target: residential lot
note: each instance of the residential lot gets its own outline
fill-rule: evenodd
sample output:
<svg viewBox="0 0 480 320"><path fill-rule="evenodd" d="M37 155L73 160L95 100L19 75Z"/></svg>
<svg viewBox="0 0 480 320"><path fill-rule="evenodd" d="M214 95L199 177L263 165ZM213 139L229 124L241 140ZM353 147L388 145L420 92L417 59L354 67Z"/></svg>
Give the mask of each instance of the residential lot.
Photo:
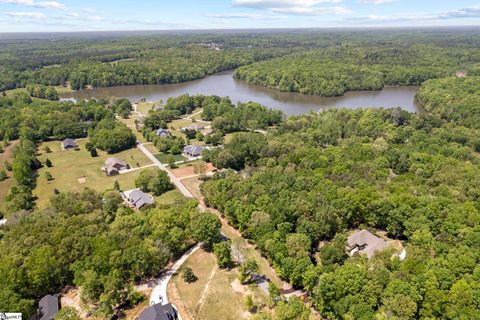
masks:
<svg viewBox="0 0 480 320"><path fill-rule="evenodd" d="M141 170L136 170L129 173L108 177L101 169L106 159L113 156L126 161L133 168L138 168L152 164L148 158L139 150L135 148L111 155L98 150L98 157L91 157L90 153L85 149L85 143L89 140L78 140L77 143L80 147L79 151L72 150L64 151L61 148L61 142L57 141L47 142L40 145L39 150L41 154L38 158L44 164L47 158L53 163L53 167L49 168L46 166L38 170L37 187L33 190L34 195L38 197L37 205L42 208L48 203L48 199L54 194L54 190L78 192L83 190L87 187L101 192L113 188L115 181L118 181L122 189L129 189L134 187L135 178L140 174ZM48 170L55 180L47 181L45 174ZM46 145L51 149L52 153L47 153L43 150Z"/></svg>
<svg viewBox="0 0 480 320"><path fill-rule="evenodd" d="M202 250L197 250L185 263L182 268L190 267L198 278L198 280L192 283L186 283L182 278L181 271L173 276L172 281L169 283L168 292L169 299L183 311L189 319L201 320L214 319L236 320L248 317L250 314L245 308L243 303L244 297L248 294L253 294L254 299L257 304L262 305L266 304L266 296L257 288L252 288L239 284L237 269L227 270L218 269L215 256Z"/></svg>

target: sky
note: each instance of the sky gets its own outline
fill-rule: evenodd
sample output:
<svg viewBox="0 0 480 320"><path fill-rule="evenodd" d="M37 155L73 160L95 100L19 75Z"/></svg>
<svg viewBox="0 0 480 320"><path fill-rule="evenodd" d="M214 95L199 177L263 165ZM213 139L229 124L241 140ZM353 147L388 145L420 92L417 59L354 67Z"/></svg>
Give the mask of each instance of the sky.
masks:
<svg viewBox="0 0 480 320"><path fill-rule="evenodd" d="M57 32L80 31L136 30L228 29L251 28L327 28L350 27L406 27L429 26L480 26L480 0L177 0L173 1L159 0L139 0L135 1L119 0L0 0L0 33L9 32Z"/></svg>

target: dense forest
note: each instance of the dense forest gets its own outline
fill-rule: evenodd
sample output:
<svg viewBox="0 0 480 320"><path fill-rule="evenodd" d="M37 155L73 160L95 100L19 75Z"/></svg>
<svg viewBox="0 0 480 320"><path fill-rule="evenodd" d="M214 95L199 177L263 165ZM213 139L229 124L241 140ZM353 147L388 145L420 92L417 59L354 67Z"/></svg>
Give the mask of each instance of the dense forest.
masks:
<svg viewBox="0 0 480 320"><path fill-rule="evenodd" d="M200 236L196 236L201 230L202 221L209 219L215 221L216 217L211 214L198 212L196 201L182 203L169 207L160 207L137 212L122 205L123 201L117 191L106 191L103 195L88 189L79 194L63 193L52 197L49 208L41 211L19 212L11 219L11 224L0 231L0 249L2 253L0 260L0 309L5 310L15 310L22 313L26 317L33 315L37 307L36 300L44 295L59 292L69 285L82 286L81 300L96 317L107 318L117 312L116 307L134 305L144 298L132 288L134 283L146 278L158 276L163 272L171 260L177 258L196 242L205 240ZM219 237L219 225L217 229L209 228L210 234Z"/></svg>
<svg viewBox="0 0 480 320"><path fill-rule="evenodd" d="M459 72L480 75L480 52L477 47L472 47L468 45L454 47L423 44L414 41L400 42L385 43L380 46L364 46L360 44L346 44L294 54L280 58L269 60L238 68L235 73L235 77L251 83L289 92L297 92L325 96L336 96L343 95L346 91L361 90L378 90L388 85L419 85L430 79L452 76Z"/></svg>
<svg viewBox="0 0 480 320"><path fill-rule="evenodd" d="M232 224L256 243L282 277L297 287L305 287L315 306L326 319L382 319L392 317L396 319L476 319L480 313L478 298L480 294L480 214L478 182L480 178L478 111L480 100L479 79L468 77L464 79L451 78L431 80L421 89L419 95L429 113L413 114L397 109L333 110L290 118L266 137L253 133L239 133L223 148L208 155L209 160L221 168L245 169L243 175L223 172L201 186L208 204L219 209ZM383 251L370 260L364 257L350 258L345 254L345 241L348 231L356 228L373 228L386 231L391 238L406 241L407 258L403 261L392 257L392 250Z"/></svg>
<svg viewBox="0 0 480 320"><path fill-rule="evenodd" d="M158 33L153 32L78 34L71 36L45 34L38 38L0 39L0 91L31 85L62 86L69 84L71 88L77 90L86 86L101 87L120 85L175 83L204 77L213 73L245 66L237 70L236 77L250 82L288 91L325 95L340 95L347 90L364 89L379 89L384 85L407 84L418 84L428 79L453 74L457 71L468 71L475 74L479 72L479 54L477 49L480 43L480 38L476 29L447 30L397 31L333 31L309 30L238 32L216 32L196 34Z"/></svg>
<svg viewBox="0 0 480 320"><path fill-rule="evenodd" d="M221 71L233 69L243 65L270 58L277 57L295 50L294 45L278 46L278 40L266 37L251 39L246 35L234 36L229 40L213 35L194 36L164 35L151 35L137 36L113 34L103 37L89 35L75 39L56 37L46 40L0 40L0 91L36 84L51 86L70 86L73 90L81 89L88 85L95 87L105 87L117 85L152 84L176 83L199 78ZM218 41L222 46L222 50L213 50L207 46L213 41Z"/></svg>

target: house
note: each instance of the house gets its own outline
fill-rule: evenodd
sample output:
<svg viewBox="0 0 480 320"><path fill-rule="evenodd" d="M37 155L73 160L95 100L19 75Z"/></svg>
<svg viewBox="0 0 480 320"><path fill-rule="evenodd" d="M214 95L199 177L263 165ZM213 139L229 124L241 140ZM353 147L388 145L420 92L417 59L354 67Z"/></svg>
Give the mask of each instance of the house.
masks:
<svg viewBox="0 0 480 320"><path fill-rule="evenodd" d="M182 131L188 130L201 131L204 127L205 129L205 125L204 124L196 123L192 123L192 124L186 127L182 128Z"/></svg>
<svg viewBox="0 0 480 320"><path fill-rule="evenodd" d="M121 170L125 170L130 168L128 164L124 161L114 157L112 157L105 160L104 167L102 168L106 173L109 176L115 175L119 174Z"/></svg>
<svg viewBox="0 0 480 320"><path fill-rule="evenodd" d="M59 299L57 295L45 295L39 302L38 319L41 320L53 320L58 312L60 308L59 307Z"/></svg>
<svg viewBox="0 0 480 320"><path fill-rule="evenodd" d="M169 130L167 129L161 129L161 128L156 131L157 136L164 138L166 138L170 137L171 134Z"/></svg>
<svg viewBox="0 0 480 320"><path fill-rule="evenodd" d="M159 304L155 304L149 307L144 310L140 314L138 318L140 320L175 320L179 319L178 313L176 309L170 304L161 305L159 302Z"/></svg>
<svg viewBox="0 0 480 320"><path fill-rule="evenodd" d="M68 138L67 138L63 140L62 145L63 149L66 150L72 149L77 147L77 145L74 139Z"/></svg>
<svg viewBox="0 0 480 320"><path fill-rule="evenodd" d="M370 259L375 253L384 249L388 246L387 242L383 239L376 236L366 230L361 230L351 235L347 238L346 250L350 256L359 255L366 255Z"/></svg>
<svg viewBox="0 0 480 320"><path fill-rule="evenodd" d="M184 147L183 151L184 155L188 156L189 157L193 157L195 158L201 156L205 148L204 146L190 145L188 145Z"/></svg>
<svg viewBox="0 0 480 320"><path fill-rule="evenodd" d="M153 197L139 189L134 189L130 190L121 192L121 195L127 205L136 209L140 209L145 206L153 204Z"/></svg>
<svg viewBox="0 0 480 320"><path fill-rule="evenodd" d="M205 137L210 135L213 134L213 129L209 128L207 129L206 129L202 132Z"/></svg>

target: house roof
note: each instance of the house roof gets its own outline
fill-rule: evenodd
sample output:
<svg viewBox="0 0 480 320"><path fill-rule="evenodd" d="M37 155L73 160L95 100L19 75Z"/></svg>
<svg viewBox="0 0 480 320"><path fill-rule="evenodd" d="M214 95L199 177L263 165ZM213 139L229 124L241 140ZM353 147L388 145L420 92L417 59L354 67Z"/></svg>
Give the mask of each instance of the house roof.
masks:
<svg viewBox="0 0 480 320"><path fill-rule="evenodd" d="M63 140L63 143L62 141L64 147L75 147L77 146L75 140L70 138L67 138Z"/></svg>
<svg viewBox="0 0 480 320"><path fill-rule="evenodd" d="M117 165L122 167L126 167L127 165L128 164L124 161L120 159L113 157L111 157L105 160L105 167L108 168L108 167Z"/></svg>
<svg viewBox="0 0 480 320"><path fill-rule="evenodd" d="M382 250L388 246L385 240L374 235L366 230L361 230L351 235L347 239L347 246L350 251L357 247L364 247L363 249L359 249L359 253L366 254L368 258L371 258L375 252Z"/></svg>
<svg viewBox="0 0 480 320"><path fill-rule="evenodd" d="M157 136L170 136L170 131L167 129L163 129L161 128L156 131Z"/></svg>
<svg viewBox="0 0 480 320"><path fill-rule="evenodd" d="M52 320L58 312L59 310L59 303L58 296L56 295L45 295L39 302L39 314L40 320Z"/></svg>
<svg viewBox="0 0 480 320"><path fill-rule="evenodd" d="M192 123L192 124L182 129L185 129L183 130L187 129L194 130L198 131L204 128L205 126L204 124L196 123Z"/></svg>
<svg viewBox="0 0 480 320"><path fill-rule="evenodd" d="M186 145L183 150L185 154L196 156L200 156L204 150L205 148L204 146L190 145Z"/></svg>
<svg viewBox="0 0 480 320"><path fill-rule="evenodd" d="M139 209L145 205L148 205L153 203L153 198L148 194L144 192L140 189L134 189L122 192L122 196L138 209Z"/></svg>
<svg viewBox="0 0 480 320"><path fill-rule="evenodd" d="M178 315L176 310L175 310L171 304L167 304L163 305L159 304L155 304L145 309L139 316L139 320L174 320L178 319Z"/></svg>

